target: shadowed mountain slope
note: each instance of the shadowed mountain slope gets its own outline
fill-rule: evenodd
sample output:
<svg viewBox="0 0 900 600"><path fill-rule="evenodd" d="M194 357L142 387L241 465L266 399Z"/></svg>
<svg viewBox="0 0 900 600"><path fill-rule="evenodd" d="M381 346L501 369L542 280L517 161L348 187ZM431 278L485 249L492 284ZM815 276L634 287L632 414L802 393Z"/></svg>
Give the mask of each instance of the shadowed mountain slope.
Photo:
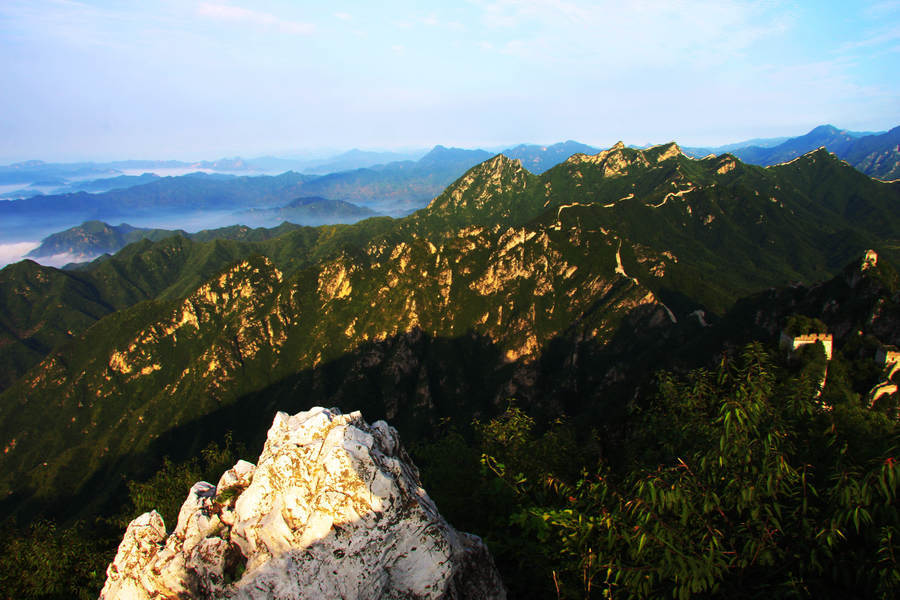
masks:
<svg viewBox="0 0 900 600"><path fill-rule="evenodd" d="M744 164L729 155L694 161L672 143L638 151L619 144L597 155L577 155L538 176L501 154L470 169L426 208L405 219L369 219L355 225L305 228L263 242L191 242L182 238L136 244L78 274L113 287L135 275L128 261L174 253L145 272L160 271L149 286L135 279L131 296L147 300L106 316L66 341L0 395L0 439L8 450L0 456L0 491L8 495L8 509L50 507L60 498L90 489L100 504L114 492L119 472L134 473L159 459L160 443L173 429L237 407L303 404L310 396L355 398L356 406L396 421L403 431L421 431L445 417L464 418L493 411L512 395L535 408L556 406L597 420L623 410L636 382L667 349L667 343L702 327L690 313L702 309L713 322L745 294L796 280L824 280L869 246L896 256L900 187L868 178L825 151L812 152L791 163L767 168ZM21 330L37 317L26 315L17 326Z"/></svg>

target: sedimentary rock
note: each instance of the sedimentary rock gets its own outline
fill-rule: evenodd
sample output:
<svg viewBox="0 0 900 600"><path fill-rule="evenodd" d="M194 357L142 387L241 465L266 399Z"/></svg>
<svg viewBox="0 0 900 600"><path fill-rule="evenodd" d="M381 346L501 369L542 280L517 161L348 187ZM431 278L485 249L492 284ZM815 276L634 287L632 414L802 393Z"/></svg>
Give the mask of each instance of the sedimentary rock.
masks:
<svg viewBox="0 0 900 600"><path fill-rule="evenodd" d="M358 412L347 414L318 407L296 415L277 413L256 466L241 460L214 485L202 481L193 486L182 508L174 532L167 536L162 518L156 511L142 515L130 523L114 561L109 567L101 598L342 598L346 599L505 598L505 592L488 550L478 537L453 530L420 485L417 470L401 446L396 431L381 420L369 426Z"/></svg>

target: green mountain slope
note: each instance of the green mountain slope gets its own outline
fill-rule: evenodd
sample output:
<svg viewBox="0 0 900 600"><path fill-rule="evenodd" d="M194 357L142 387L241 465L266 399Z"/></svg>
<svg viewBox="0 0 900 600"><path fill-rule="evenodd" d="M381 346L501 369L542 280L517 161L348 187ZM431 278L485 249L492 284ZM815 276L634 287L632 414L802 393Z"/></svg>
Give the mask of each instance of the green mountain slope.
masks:
<svg viewBox="0 0 900 600"><path fill-rule="evenodd" d="M55 347L79 333L103 316L142 301L157 298L182 298L222 268L238 259L262 252L274 258L286 268L295 269L338 251L358 238L367 238L389 225L390 219L373 219L352 229L340 225L313 229L286 223L272 229L254 229L244 226L235 226L183 235L170 231L159 243L144 239L126 247L113 257L106 256L74 269L60 270L26 261L5 267L0 272L0 389L4 389Z"/></svg>
<svg viewBox="0 0 900 600"><path fill-rule="evenodd" d="M878 183L822 151L770 169L744 164L729 155L694 161L672 143L639 151L621 144L594 156L577 155L539 176L501 155L472 168L423 210L405 219L366 219L356 225L301 229L260 243L143 241L84 272L114 289L123 280L149 300L108 315L69 340L0 395L0 438L9 450L0 456L0 493L7 493L7 510L51 505L61 497L89 491L95 503L114 496L120 473L138 473L165 453L189 453L224 428L243 431L268 419L276 407L293 410L323 402L387 417L414 438L444 419L493 413L510 395L549 415L562 406L571 415L612 423L672 341L690 338L702 325L689 313L703 309L712 322L744 294L799 279L822 280L870 245L895 254L900 189L896 184ZM171 251L178 267L151 263L158 272L148 286L128 261Z"/></svg>
<svg viewBox="0 0 900 600"><path fill-rule="evenodd" d="M625 239L622 256L627 272L633 272L664 297L687 297L715 312L720 312L738 297L757 289L798 279L820 279L839 269L848 260L878 240L889 254L897 249L899 186L872 181L825 151L812 152L789 164L765 168L744 164L728 155L701 160L689 159L673 143L641 151L619 145L596 156L577 155L536 178L508 160L496 159L498 168L491 183L471 181L473 170L435 201L416 221L432 225L437 221L447 228L478 224L539 219L545 227L564 227L581 224L620 235ZM644 247L674 256L666 278L649 277L638 255Z"/></svg>
<svg viewBox="0 0 900 600"><path fill-rule="evenodd" d="M4 388L52 349L88 327L101 317L141 301L167 294L167 290L192 289L217 269L249 252L238 243L197 245L184 238L176 236L155 244L145 240L132 245L116 258L100 261L95 268L85 271L64 271L42 266L30 261L23 261L0 270L0 322L2 326L0 333L0 388Z"/></svg>
<svg viewBox="0 0 900 600"><path fill-rule="evenodd" d="M116 226L99 221L87 221L78 226L51 235L44 239L39 247L28 253L29 257L46 257L61 254L71 255L73 261L93 259L101 254L114 254L129 244L142 240L158 241L176 235L199 241L207 241L216 239L244 241L262 241L276 237L300 227L296 224L284 222L273 228L252 228L246 225L236 225L190 233L180 230L137 228L124 223ZM310 213L328 221L335 213L327 208L313 209ZM368 211L360 211L367 216L372 216Z"/></svg>

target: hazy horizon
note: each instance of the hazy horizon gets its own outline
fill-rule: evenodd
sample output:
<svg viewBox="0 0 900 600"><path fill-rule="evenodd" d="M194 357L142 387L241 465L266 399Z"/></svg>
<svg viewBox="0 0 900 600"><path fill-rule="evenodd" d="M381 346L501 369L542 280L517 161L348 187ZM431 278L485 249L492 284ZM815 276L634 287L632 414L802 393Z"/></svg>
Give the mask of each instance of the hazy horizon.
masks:
<svg viewBox="0 0 900 600"><path fill-rule="evenodd" d="M825 122L856 131L887 130L900 122L900 83L893 76L900 51L900 3L896 0L843 3L722 0L718 2L646 0L629 4L575 0L473 0L434 7L407 1L375 4L344 0L324 5L273 0L123 2L104 0L8 0L0 6L0 76L10 91L0 99L0 164L36 159L51 162L122 160L212 160L224 157L294 156L314 152L324 156L350 148L397 150L443 145L470 148L495 148L522 143L553 143L570 139L605 148L620 140L637 145L674 140L685 146L714 146L749 139L800 135Z"/></svg>
<svg viewBox="0 0 900 600"><path fill-rule="evenodd" d="M714 148L757 139L774 139L799 137L808 133L814 128L823 125L831 125L841 130L858 132L833 123L822 123L812 128L794 132L762 137L735 139L712 144L701 143L687 144L675 139L663 141L637 141L619 140L606 144L594 144L578 139L562 139L548 142L518 141L492 146L450 146L446 144L436 143L418 148L353 147L323 150L310 150L304 155L297 151L273 152L250 155L237 154L229 155L178 157L158 156L121 157L110 155L54 160L49 160L39 157L23 158L16 160L0 161L0 166L23 163L35 160L47 163L96 163L100 164L133 161L175 161L187 163L196 163L222 160L239 159L251 161L267 158L315 162L333 159L353 151L423 155L439 146L458 148L468 150L482 150L492 152L501 152L519 145L548 146L572 141L593 146L602 150L610 148L620 141L629 146L641 148L674 142L683 147ZM205 167L185 167L131 168L119 169L120 174L135 175L150 172L163 176L174 176L198 172L217 173L232 173L236 175L247 175L245 171L230 171ZM900 124L895 123L884 127L864 132L877 134L886 132ZM21 185L7 185L0 188L19 189ZM281 169L265 171L268 174L281 173ZM79 179L95 179L90 176Z"/></svg>

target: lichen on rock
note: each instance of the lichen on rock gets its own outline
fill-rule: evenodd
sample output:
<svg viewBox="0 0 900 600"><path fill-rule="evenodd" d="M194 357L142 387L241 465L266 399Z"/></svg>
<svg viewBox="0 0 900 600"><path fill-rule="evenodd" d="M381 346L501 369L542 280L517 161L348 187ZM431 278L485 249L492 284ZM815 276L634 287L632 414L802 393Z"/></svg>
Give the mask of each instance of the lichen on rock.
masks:
<svg viewBox="0 0 900 600"><path fill-rule="evenodd" d="M420 599L505 598L505 591L487 548L477 536L455 531L442 517L420 483L417 471L400 443L397 431L381 420L369 426L358 411L349 414L318 407L292 416L277 412L257 465L240 461L222 476L217 486L201 481L193 486L179 514L177 526L167 537L161 516L156 511L142 515L130 523L113 563L109 567L101 598L271 598Z"/></svg>

